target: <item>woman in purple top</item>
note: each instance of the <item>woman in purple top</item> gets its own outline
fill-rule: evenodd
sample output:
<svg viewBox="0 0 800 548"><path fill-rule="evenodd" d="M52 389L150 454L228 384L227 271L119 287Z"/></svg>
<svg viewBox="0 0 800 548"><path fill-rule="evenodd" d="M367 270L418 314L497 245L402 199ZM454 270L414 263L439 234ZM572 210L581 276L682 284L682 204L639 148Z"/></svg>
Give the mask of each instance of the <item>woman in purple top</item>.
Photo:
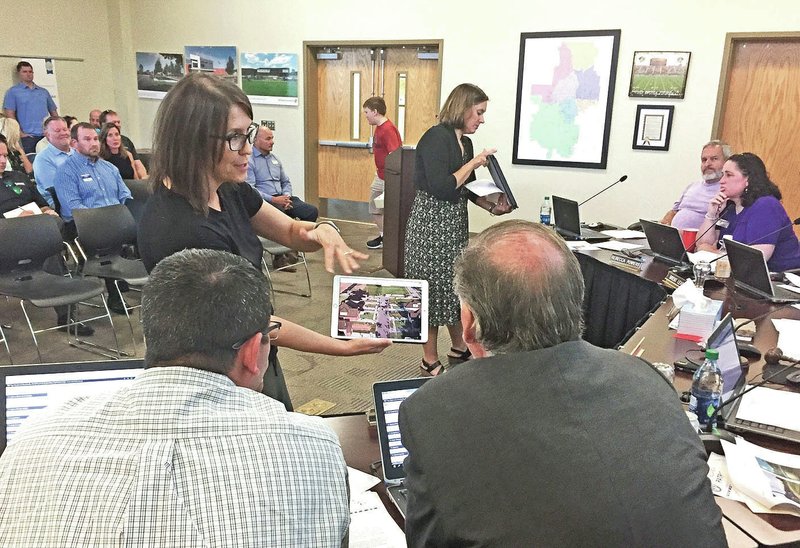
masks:
<svg viewBox="0 0 800 548"><path fill-rule="evenodd" d="M724 165L719 192L710 202L704 221L699 230L700 235L717 222L717 229L708 231L700 240L699 249L716 250L720 239L730 234L733 239L761 250L771 271L779 272L800 267L800 245L793 229L793 225L780 201L782 196L780 190L769 178L763 161L754 153L733 154Z"/></svg>

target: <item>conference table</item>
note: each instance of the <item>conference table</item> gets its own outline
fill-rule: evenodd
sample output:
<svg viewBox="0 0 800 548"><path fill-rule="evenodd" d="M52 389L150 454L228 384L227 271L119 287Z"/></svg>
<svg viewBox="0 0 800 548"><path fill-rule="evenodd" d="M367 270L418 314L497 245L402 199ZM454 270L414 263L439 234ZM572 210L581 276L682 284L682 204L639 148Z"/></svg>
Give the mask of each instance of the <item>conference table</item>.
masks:
<svg viewBox="0 0 800 548"><path fill-rule="evenodd" d="M714 280L706 284L706 295L723 302L722 314L731 313L734 318L746 318L751 319L768 314L755 322L757 332L752 342L762 353L777 346L778 333L770 319L777 318L800 319L800 311L792 307L784 308L771 304L764 300L751 298L733 287L732 280L727 280L724 285ZM686 356L687 352L700 349L697 343L674 336L675 332L668 329L669 320L674 314L671 296L661 304L620 348L622 352L630 353L636 350L641 351L641 357L652 363L658 362L671 363ZM761 545L800 544L800 518L786 515L768 514L754 514L742 503L718 497L714 498L721 508L726 519ZM757 445L775 450L793 454L800 454L800 445L770 437L754 434L745 434L744 438ZM677 394L691 389L691 374L676 370L674 384ZM750 360L746 377L757 382L766 362L762 359ZM695 351L692 355L696 362L701 359L701 353Z"/></svg>
<svg viewBox="0 0 800 548"><path fill-rule="evenodd" d="M375 475L373 464L380 459L380 451L375 427L369 427L365 414L354 414L326 418L325 421L338 435L347 465L363 472ZM723 518L723 524L729 546L736 548L752 548L758 545L753 539L740 530L729 518ZM387 511L400 528L404 528L404 519L397 509L387 496L385 486L381 483L374 487L373 491L378 493Z"/></svg>
<svg viewBox="0 0 800 548"><path fill-rule="evenodd" d="M642 357L651 362L673 362L684 357L688 351L699 349L697 343L674 337L667 324L674 313L671 298L660 283L668 271L668 266L644 255L640 271L617 267L611 259L613 251L576 251L587 284L586 313L587 330L610 346L610 341L624 332L629 335L619 349L626 353L640 348ZM723 512L723 523L730 546L749 546L800 543L800 517L770 514L756 515L741 503L715 497ZM706 286L706 294L723 302L723 313L731 312L734 318L753 318L774 311L771 315L756 322L757 329L753 344L763 352L776 345L777 335L770 318L800 318L800 311L790 307L782 309L765 301L751 298L734 289L730 279L725 284L711 279ZM380 454L375 427L369 427L364 414L326 418L326 422L339 436L346 462L352 467L367 473L381 475L378 467ZM800 454L800 446L763 436L747 435L748 440L759 445L786 452ZM387 496L383 484L374 487L389 513L399 526L403 528L404 520ZM689 390L692 376L676 370L675 385L677 393ZM749 367L748 378L760 373L764 364L763 360L754 360ZM593 323L613 324L610 329L593 328ZM624 321L613 322L613 314L623 314Z"/></svg>
<svg viewBox="0 0 800 548"><path fill-rule="evenodd" d="M596 250L576 250L574 253L579 262L584 279L585 289L584 306L585 340L602 348L617 348L630 334L664 299L668 293L660 284L667 272L668 266L643 254L641 271L620 268L612 259L618 253L603 249ZM647 246L646 240L626 240L632 243Z"/></svg>

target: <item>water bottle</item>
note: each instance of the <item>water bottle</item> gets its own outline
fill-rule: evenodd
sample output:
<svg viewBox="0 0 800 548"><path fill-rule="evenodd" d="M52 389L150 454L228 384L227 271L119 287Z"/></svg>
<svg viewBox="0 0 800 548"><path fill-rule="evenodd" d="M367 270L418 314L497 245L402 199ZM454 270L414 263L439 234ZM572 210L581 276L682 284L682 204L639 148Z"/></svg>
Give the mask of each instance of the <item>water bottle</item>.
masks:
<svg viewBox="0 0 800 548"><path fill-rule="evenodd" d="M549 196L545 196L544 201L540 208L540 223L544 225L550 225L551 213L552 210Z"/></svg>
<svg viewBox="0 0 800 548"><path fill-rule="evenodd" d="M708 348L705 352L706 359L694 374L689 405L689 411L697 415L699 423L703 429L716 426L717 418L715 411L719 407L723 386L723 379L722 374L717 364L719 353L717 349Z"/></svg>

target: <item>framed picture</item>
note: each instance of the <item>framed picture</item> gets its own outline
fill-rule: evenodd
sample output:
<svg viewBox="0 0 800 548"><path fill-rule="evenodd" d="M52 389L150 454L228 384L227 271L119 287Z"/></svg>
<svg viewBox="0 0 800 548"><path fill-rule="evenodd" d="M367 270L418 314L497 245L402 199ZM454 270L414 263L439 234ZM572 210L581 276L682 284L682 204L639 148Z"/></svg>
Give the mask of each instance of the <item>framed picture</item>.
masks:
<svg viewBox="0 0 800 548"><path fill-rule="evenodd" d="M670 105L659 106L655 105L637 105L634 136L632 149L668 151L669 147L674 106Z"/></svg>
<svg viewBox="0 0 800 548"><path fill-rule="evenodd" d="M604 169L606 165L621 30L596 30L592 31L541 32L521 34L514 138L513 163L518 164Z"/></svg>
<svg viewBox="0 0 800 548"><path fill-rule="evenodd" d="M634 51L629 97L669 98L684 99L690 60L691 52L679 51L653 52L649 51Z"/></svg>

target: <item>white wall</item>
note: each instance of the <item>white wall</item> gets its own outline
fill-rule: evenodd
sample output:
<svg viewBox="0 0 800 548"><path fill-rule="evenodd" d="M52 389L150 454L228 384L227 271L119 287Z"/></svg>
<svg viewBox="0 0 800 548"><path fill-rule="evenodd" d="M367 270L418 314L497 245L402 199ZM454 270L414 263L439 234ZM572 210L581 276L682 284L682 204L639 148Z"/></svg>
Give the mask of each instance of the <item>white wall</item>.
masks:
<svg viewBox="0 0 800 548"><path fill-rule="evenodd" d="M543 195L555 193L581 200L627 173L629 180L583 207L582 218L626 224L642 217L659 218L686 184L699 177L699 148L710 138L726 32L762 32L800 29L800 11L795 0L773 0L769 3L746 0L703 0L571 2L497 0L474 8L462 0L407 0L402 3L306 0L299 2L180 0L106 0L94 0L80 5L80 29L94 21L100 38L106 25L114 29L114 38L106 43L107 52L97 51L97 60L114 58L112 92L99 97L117 102L136 145L148 146L157 101L135 97L135 51L183 52L184 45L235 45L242 51L302 52L303 40L443 39L443 95L462 81L479 84L491 98L486 123L473 137L477 149L494 146L522 207L513 216L536 219ZM520 32L618 28L622 30L607 170L594 170L511 165ZM692 54L685 100L628 99L627 95L632 57L634 50L689 50ZM255 106L255 118L276 120L276 150L299 192L303 188L303 101L299 107ZM673 104L675 110L670 152L635 151L630 148L637 103ZM471 230L479 230L496 220L483 211L471 211ZM33 3L37 15L72 2L28 0L25 10ZM64 112L87 110L89 98L74 98L80 109L67 106ZM76 40L65 39L65 50L78 48ZM52 40L48 40L47 52L53 52ZM103 48L99 38L92 43Z"/></svg>

